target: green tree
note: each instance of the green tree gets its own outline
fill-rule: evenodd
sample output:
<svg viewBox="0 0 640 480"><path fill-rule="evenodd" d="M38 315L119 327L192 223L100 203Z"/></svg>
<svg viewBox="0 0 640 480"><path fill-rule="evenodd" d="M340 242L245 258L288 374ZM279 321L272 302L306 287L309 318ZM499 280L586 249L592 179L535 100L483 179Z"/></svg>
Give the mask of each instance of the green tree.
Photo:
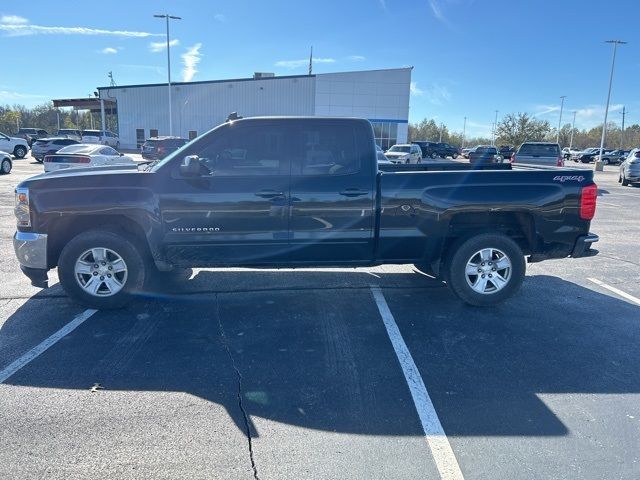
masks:
<svg viewBox="0 0 640 480"><path fill-rule="evenodd" d="M543 141L547 137L551 130L551 128L548 121L536 119L528 114L520 112L516 114L508 114L499 122L496 131L496 143L501 144L509 144L517 147L525 141Z"/></svg>

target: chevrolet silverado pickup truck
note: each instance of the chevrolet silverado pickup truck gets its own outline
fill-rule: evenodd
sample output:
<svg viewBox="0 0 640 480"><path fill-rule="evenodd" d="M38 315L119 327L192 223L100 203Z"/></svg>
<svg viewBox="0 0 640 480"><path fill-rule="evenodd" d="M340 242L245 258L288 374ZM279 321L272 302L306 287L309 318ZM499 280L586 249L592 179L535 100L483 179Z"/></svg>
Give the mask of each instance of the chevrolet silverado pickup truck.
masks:
<svg viewBox="0 0 640 480"><path fill-rule="evenodd" d="M595 212L597 191L592 171L526 167L515 169L509 164L470 165L450 162L413 165L378 165L372 125L365 119L305 117L265 117L229 120L159 161L136 165L70 169L38 175L21 183L16 189L17 230L13 243L22 270L36 286L47 287L49 269L57 267L60 283L68 295L83 304L99 309L122 307L144 289L146 278L176 269L195 267L290 267L367 266L381 264L415 264L422 271L442 279L459 298L470 305L489 306L505 300L519 289L525 274L525 263L552 258L593 256L598 252L590 247L599 238L588 230Z"/></svg>

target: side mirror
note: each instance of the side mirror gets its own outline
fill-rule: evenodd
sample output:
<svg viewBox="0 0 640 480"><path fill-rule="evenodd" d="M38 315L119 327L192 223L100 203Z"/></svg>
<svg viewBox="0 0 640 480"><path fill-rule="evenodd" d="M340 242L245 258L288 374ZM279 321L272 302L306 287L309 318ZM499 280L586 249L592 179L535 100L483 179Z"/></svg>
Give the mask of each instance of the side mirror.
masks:
<svg viewBox="0 0 640 480"><path fill-rule="evenodd" d="M199 176L201 171L201 165L199 157L196 155L190 155L184 157L182 164L180 166L180 172L183 176L188 177L192 177Z"/></svg>

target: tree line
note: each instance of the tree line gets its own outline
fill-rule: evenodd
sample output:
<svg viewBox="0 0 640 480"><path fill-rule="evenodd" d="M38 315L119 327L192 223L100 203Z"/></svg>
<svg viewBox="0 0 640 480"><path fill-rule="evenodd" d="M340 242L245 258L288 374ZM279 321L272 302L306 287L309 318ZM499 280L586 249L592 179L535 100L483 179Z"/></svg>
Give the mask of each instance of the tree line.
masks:
<svg viewBox="0 0 640 480"><path fill-rule="evenodd" d="M525 141L546 141L555 142L557 137L557 128L552 127L548 121L538 119L526 113L519 112L506 115L498 123L496 130L496 145L509 145L517 147ZM438 125L434 119L424 119L417 123L409 124L409 141L419 140L440 141L461 147L463 143L463 133L450 131L447 126L442 124ZM571 124L565 124L560 128L559 142L561 147L567 147L571 144L573 148L581 149L592 147L599 147L602 133L602 124L590 129L574 129L572 144L571 139L572 128ZM612 149L621 148L627 150L640 147L640 125L635 124L625 127L624 133L619 125L609 121L607 129L605 148ZM491 144L491 138L479 137L465 137L464 146L472 146L480 144Z"/></svg>

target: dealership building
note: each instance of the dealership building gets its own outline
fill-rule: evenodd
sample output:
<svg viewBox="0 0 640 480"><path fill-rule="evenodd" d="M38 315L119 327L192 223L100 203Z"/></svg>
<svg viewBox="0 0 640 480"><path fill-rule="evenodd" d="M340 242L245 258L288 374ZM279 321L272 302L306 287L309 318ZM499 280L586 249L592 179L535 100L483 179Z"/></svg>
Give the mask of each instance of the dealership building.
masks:
<svg viewBox="0 0 640 480"><path fill-rule="evenodd" d="M223 122L232 111L242 116L280 116L289 115L354 117L367 118L372 122L377 143L384 148L407 141L411 73L412 67L404 68L302 75L279 76L269 73L257 73L251 78L175 83L171 84L173 135L194 138ZM148 137L169 135L168 106L168 85L164 83L102 87L98 88L98 98L92 100L108 115L116 115L121 148L138 148Z"/></svg>

